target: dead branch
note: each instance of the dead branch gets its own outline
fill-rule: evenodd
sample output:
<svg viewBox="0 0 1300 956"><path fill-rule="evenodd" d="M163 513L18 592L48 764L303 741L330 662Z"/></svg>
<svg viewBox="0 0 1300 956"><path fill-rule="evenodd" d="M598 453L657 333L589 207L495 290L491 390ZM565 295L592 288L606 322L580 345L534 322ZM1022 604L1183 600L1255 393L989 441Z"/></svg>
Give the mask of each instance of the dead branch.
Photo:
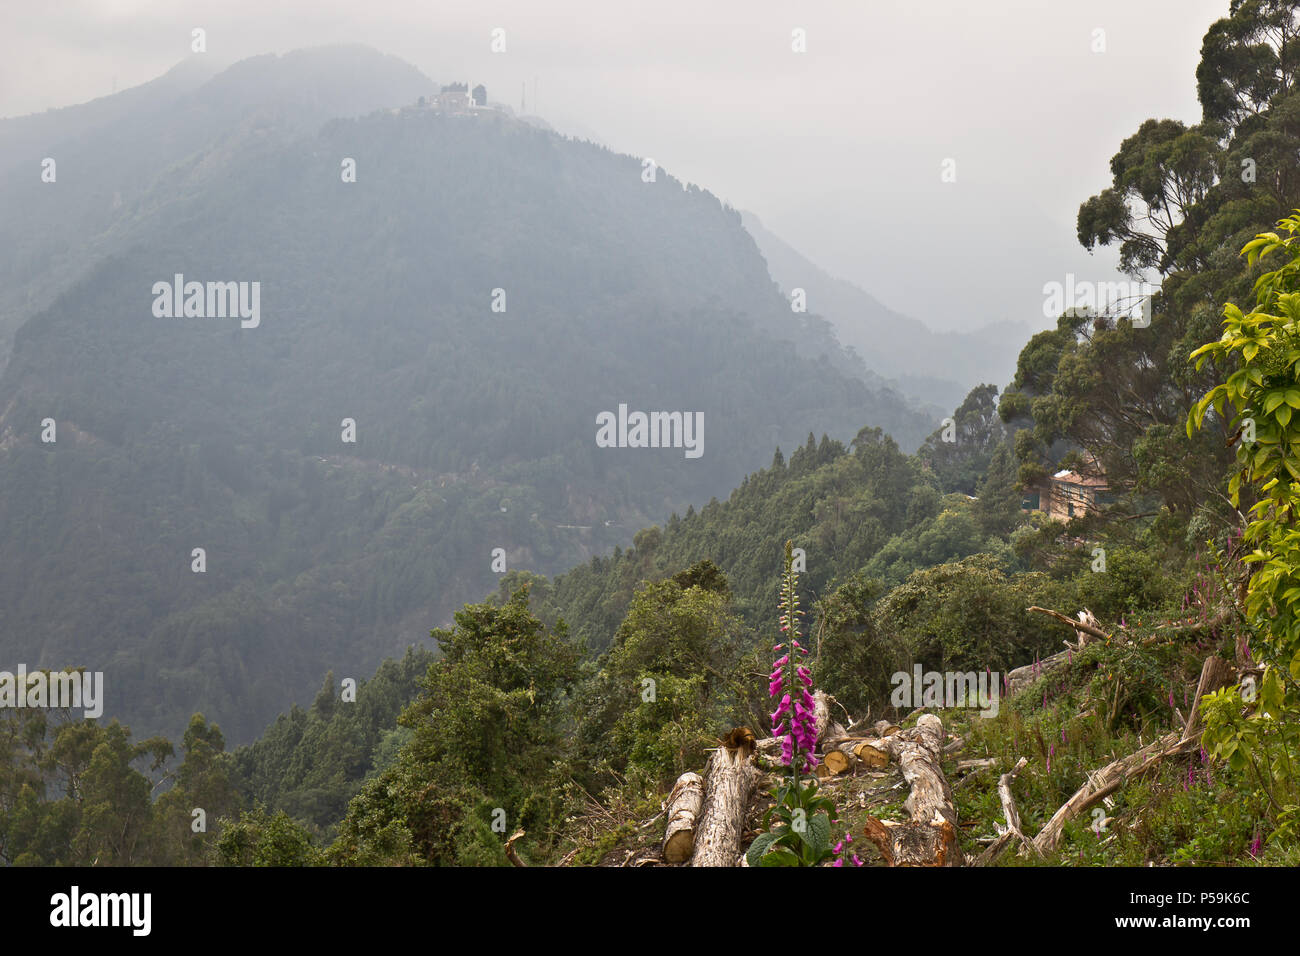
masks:
<svg viewBox="0 0 1300 956"><path fill-rule="evenodd" d="M1026 611L1044 614L1055 618L1071 627L1075 630L1094 637L1107 640L1111 639L1111 636L1099 628L1078 619L1069 617L1056 611L1035 606L1029 606Z"/></svg>
<svg viewBox="0 0 1300 956"><path fill-rule="evenodd" d="M1027 758L1021 757L1010 771L1000 776L997 788L1007 824L1007 829L980 856L973 865L981 867L990 865L1013 839L1018 839L1022 845L1033 846L1022 832L1021 820L1010 787L1012 781L1027 764Z"/></svg>
<svg viewBox="0 0 1300 956"><path fill-rule="evenodd" d="M525 835L525 830L518 830L506 841L505 848L505 854L510 863L514 866L523 868L527 866L517 854L514 848L514 843Z"/></svg>

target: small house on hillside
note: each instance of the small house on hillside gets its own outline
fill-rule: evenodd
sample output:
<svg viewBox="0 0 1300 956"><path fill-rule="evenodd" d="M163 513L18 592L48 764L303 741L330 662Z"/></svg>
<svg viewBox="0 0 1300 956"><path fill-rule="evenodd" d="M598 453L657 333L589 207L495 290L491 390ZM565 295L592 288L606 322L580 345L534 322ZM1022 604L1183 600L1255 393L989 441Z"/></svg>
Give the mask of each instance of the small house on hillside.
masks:
<svg viewBox="0 0 1300 956"><path fill-rule="evenodd" d="M1101 506L1113 500L1105 475L1097 461L1093 460L1083 467L1082 473L1066 469L1057 472L1042 482L1028 488L1026 498L1021 502L1024 510L1045 512L1052 520L1067 521L1099 510Z"/></svg>

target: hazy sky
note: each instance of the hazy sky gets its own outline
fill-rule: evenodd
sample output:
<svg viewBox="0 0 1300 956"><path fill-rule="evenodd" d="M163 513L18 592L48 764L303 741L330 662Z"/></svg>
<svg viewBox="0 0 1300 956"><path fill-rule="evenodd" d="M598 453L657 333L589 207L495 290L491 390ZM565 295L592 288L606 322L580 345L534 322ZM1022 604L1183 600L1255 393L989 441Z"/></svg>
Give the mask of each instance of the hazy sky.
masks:
<svg viewBox="0 0 1300 956"><path fill-rule="evenodd" d="M786 0L658 0L642 4L565 0L442 2L299 0L0 0L0 115L11 116L76 103L150 80L190 54L190 29L205 28L209 56L222 61L328 43L361 42L408 60L438 82L469 78L517 108L524 82L530 106L562 131L596 138L617 150L654 158L662 168L760 216L766 226L828 270L856 282L888 305L944 329L1006 319L1050 324L1043 314L1043 284L1076 275L1097 280L1114 278L1112 252L1090 257L1077 245L1074 222L1079 203L1109 183L1108 159L1146 117L1199 120L1194 74L1206 26L1227 13L1228 0ZM807 53L791 51L793 29L806 30ZM505 29L506 52L490 52L491 32ZM956 182L941 181L944 160L955 160ZM1104 30L1105 52L1092 52L1097 29Z"/></svg>

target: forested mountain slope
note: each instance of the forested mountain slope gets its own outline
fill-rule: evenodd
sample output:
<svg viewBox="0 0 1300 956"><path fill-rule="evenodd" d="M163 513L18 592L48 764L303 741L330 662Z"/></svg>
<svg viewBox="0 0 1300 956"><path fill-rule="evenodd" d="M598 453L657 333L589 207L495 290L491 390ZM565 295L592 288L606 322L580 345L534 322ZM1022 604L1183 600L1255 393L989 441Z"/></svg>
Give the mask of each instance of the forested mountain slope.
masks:
<svg viewBox="0 0 1300 956"><path fill-rule="evenodd" d="M248 739L291 699L307 699L327 670L360 675L422 637L465 600L492 588L494 548L508 565L554 573L627 541L634 529L730 488L783 438L817 427L845 437L869 421L911 448L935 425L891 392L872 389L818 321L791 314L734 210L663 172L644 183L641 162L495 115L453 116L411 106L303 130L302 103L246 116L233 106L271 65L238 65L184 96L185 110L226 108L241 121L214 140L199 139L114 212L104 256L21 326L0 385L0 608L0 660L107 671L110 713L147 730L176 729L196 709L221 723L232 740ZM696 449L598 447L597 415L628 409L703 416ZM258 318L160 317L155 284L196 281L259 283ZM303 71L294 89L317 89L308 117L328 108L331 86L319 84L313 58L284 58L278 69ZM38 218L59 221L79 184L76 167L65 164ZM342 175L347 160L356 161L356 182Z"/></svg>
<svg viewBox="0 0 1300 956"><path fill-rule="evenodd" d="M0 219L0 370L8 358L15 329L105 258L154 233L157 216L150 208L177 198L161 181L178 165L202 157L207 166L230 148L242 148L249 132L309 132L331 118L361 115L383 107L415 101L433 83L410 64L359 45L318 48L252 57L220 71L205 55L192 55L152 82L83 104L0 121L0 207L7 211Z"/></svg>

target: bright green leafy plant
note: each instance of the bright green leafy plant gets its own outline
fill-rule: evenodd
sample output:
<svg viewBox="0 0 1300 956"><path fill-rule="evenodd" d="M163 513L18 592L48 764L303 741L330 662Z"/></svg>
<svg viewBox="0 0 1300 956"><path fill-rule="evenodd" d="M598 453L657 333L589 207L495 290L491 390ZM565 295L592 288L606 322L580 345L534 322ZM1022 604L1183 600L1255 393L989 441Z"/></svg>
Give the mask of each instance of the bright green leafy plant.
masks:
<svg viewBox="0 0 1300 956"><path fill-rule="evenodd" d="M1300 507L1300 213L1278 223L1280 232L1263 233L1242 248L1250 267L1278 252L1289 260L1255 281L1256 307L1246 315L1234 304L1225 305L1222 336L1192 353L1199 368L1212 356L1223 368L1237 367L1202 398L1189 415L1188 433L1201 426L1211 407L1223 419L1230 415L1240 440L1237 451L1240 468L1229 480L1230 500L1238 507L1244 485L1258 497L1249 509L1244 538L1249 551L1242 560L1254 566L1248 585L1244 610L1247 622L1261 640L1256 650L1264 666L1262 678L1210 695L1203 703L1207 728L1204 738L1205 749L1237 771L1250 768L1280 822L1275 836L1294 839L1300 788L1290 754L1300 751L1300 571L1300 531L1295 524Z"/></svg>

